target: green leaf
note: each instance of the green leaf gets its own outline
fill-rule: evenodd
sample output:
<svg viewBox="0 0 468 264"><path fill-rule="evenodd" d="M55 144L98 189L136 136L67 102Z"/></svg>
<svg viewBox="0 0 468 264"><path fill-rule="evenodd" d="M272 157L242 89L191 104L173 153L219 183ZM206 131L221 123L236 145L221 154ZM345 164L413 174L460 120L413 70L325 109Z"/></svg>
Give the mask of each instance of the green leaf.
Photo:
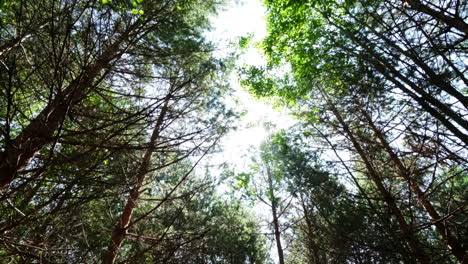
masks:
<svg viewBox="0 0 468 264"><path fill-rule="evenodd" d="M238 43L240 49L245 50L249 48L252 38L253 40L253 35L254 34L250 33L246 36L240 37Z"/></svg>

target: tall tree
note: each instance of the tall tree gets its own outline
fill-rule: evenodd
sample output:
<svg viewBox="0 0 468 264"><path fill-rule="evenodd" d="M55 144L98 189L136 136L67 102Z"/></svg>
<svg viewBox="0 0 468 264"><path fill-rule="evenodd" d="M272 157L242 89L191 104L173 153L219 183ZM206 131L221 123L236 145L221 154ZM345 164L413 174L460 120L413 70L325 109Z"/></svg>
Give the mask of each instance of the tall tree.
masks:
<svg viewBox="0 0 468 264"><path fill-rule="evenodd" d="M2 55L2 91L3 103L6 111L2 113L5 123L2 128L2 150L0 154L1 188L6 188L33 159L35 154L42 150L52 152L68 123L73 120L72 112L79 109L79 105L86 98L98 92L98 86L104 82L115 93L114 85L121 85L122 81L138 78L142 81L152 76L151 66L157 67L173 56L206 51L204 45L200 45L202 29L206 27L206 14L214 9L219 2L213 1L199 3L192 1L175 2L171 1L156 2L146 1L72 1L61 3L50 1L37 5L24 1L11 6L6 14L16 14L22 19L33 19L37 13L40 21L33 23L31 37L21 45L22 49L15 48ZM33 93L36 101L28 111L23 110L29 107L24 102ZM12 23L5 25L11 33L19 23ZM33 53L33 60L29 60Z"/></svg>
<svg viewBox="0 0 468 264"><path fill-rule="evenodd" d="M197 163L232 125L235 114L222 102L229 88L226 77L231 61L212 57L213 45L204 40L203 33L208 27L208 16L218 8L220 1L113 1L47 1L42 4L20 1L7 10L1 9L2 18L14 19L2 25L6 28L1 34L12 33L1 53L2 66L8 71L1 71L2 97L1 124L1 166L6 173L0 173L2 185L0 212L5 217L0 220L1 257L14 262L97 262L104 257L109 264L117 260L196 263L200 256L221 263L227 259L261 263L264 253L258 231L243 209L218 206L220 216L205 209L202 219L223 224L222 218L229 214L239 227L225 230L225 237L217 236L214 223L205 230L179 219L188 205L196 202L205 185L187 187ZM237 231L243 235L232 245L240 249L230 251L219 246L220 252L207 250L216 247L215 239L232 239ZM196 221L199 212L192 208L189 219ZM20 28L19 18L29 21L28 27ZM16 44L7 44L18 36L22 39ZM199 252L201 248L210 252L205 256ZM178 231L174 231L174 224L179 222ZM15 28L26 33L14 33ZM164 212L172 212L166 218Z"/></svg>
<svg viewBox="0 0 468 264"><path fill-rule="evenodd" d="M282 238L287 227L281 221L287 213L291 204L292 197L282 190L285 188L287 179L283 173L276 158L277 146L272 143L276 136L273 136L261 144L258 156L252 157L251 171L245 173L241 173L236 177L237 183L237 187L243 188L249 197L260 202L261 206L266 206L269 210L272 234L274 238L276 249L278 256L278 262L282 264L285 263L285 256Z"/></svg>
<svg viewBox="0 0 468 264"><path fill-rule="evenodd" d="M461 43L466 36L442 19L427 19L435 14L423 10L429 3L420 3L420 9L393 1L331 1L327 2L307 1L265 1L268 9L269 34L263 43L263 47L270 60L266 68L251 67L244 70L244 82L256 96L275 96L288 106L293 106L307 126L318 127L318 134L327 141L344 165L349 175L364 175L373 183L372 192L368 187L364 188L356 177L352 177L353 183L365 199L371 202L376 193L396 219L403 237L422 264L431 261L451 261L443 257L448 249L459 262L466 262L466 251L461 238L449 230L451 225L443 222L446 217L438 212L432 201L440 189L432 189L436 180L453 182L453 178L446 178L439 166L460 166L466 158L467 131L464 65ZM430 2L432 9L453 17L466 15L461 11L464 4L454 1ZM336 151L336 139L355 160L350 167L343 162L343 154ZM285 62L291 65L291 72L280 76L271 74L270 70L281 66ZM427 225L433 225L439 233L433 233ZM445 243L445 247L438 248L439 242Z"/></svg>

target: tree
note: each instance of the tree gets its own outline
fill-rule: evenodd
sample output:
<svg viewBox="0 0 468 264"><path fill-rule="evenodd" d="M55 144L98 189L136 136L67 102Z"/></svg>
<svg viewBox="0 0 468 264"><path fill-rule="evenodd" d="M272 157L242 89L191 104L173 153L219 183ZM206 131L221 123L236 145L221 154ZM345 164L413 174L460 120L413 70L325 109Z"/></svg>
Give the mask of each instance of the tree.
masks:
<svg viewBox="0 0 468 264"><path fill-rule="evenodd" d="M194 175L192 171L204 155L211 152L218 139L231 127L236 114L224 104L223 100L229 89L225 80L231 64L230 59L216 59L211 53L215 48L202 37L207 25L207 16L219 6L219 1L166 1L155 3L144 1L77 1L33 3L21 2L1 14L16 20L2 25L10 32L25 31L28 36L20 34L22 40L2 50L1 60L7 71L1 71L2 92L1 129L1 176L2 187L0 211L5 217L0 220L1 245L0 256L14 262L97 262L104 257L108 263L120 260L135 259L145 261L152 259L173 263L182 254L188 253L181 261L195 259L203 243L198 241L210 241L218 234L207 230L199 230L185 222L178 227L181 232L173 232L173 224L187 205L203 193L200 186L185 186ZM219 214L229 215L223 211L233 211L233 219L247 223L224 233L229 236L236 232L245 233L236 243L245 245L244 250L211 252L211 262L232 258L231 253L257 264L263 257L262 241L255 237L255 227L242 210L227 207ZM204 220L222 222L213 214L205 211ZM163 217L166 211L172 211L171 217ZM29 21L27 28L20 18ZM25 100L32 95L31 104ZM138 228L144 229L147 233L138 232ZM192 222L198 214L193 212Z"/></svg>
<svg viewBox="0 0 468 264"><path fill-rule="evenodd" d="M282 237L288 226L281 224L281 219L287 214L290 205L292 201L292 197L283 191L286 183L287 179L283 173L276 157L277 150L277 146L273 143L277 136L273 135L272 137L261 144L258 156L252 157L251 171L242 173L236 176L237 184L237 188L242 188L250 198L258 201L271 210L271 227L276 245L276 249L278 256L278 260L280 264L285 264L285 259L284 248L282 244Z"/></svg>
<svg viewBox="0 0 468 264"><path fill-rule="evenodd" d="M343 178L342 171L334 167L332 162L325 162L321 156L314 139L312 144L301 135L308 130L302 131L299 127L299 131L290 131L279 134L275 143L280 150L277 154L278 161L282 164L282 171L290 183L288 190L295 198L292 204L294 209L293 217L289 220L293 228L292 248L288 257L290 262L323 263L343 263L347 262L366 263L397 263L402 260L408 261L412 259L404 255L405 249L393 231L396 225L388 223L379 224L381 216L388 218L388 213L383 212L367 197L360 197L349 190L340 182ZM372 234L368 230L374 230ZM379 230L378 234L375 230Z"/></svg>
<svg viewBox="0 0 468 264"><path fill-rule="evenodd" d="M304 125L329 144L362 197L371 205L374 198L383 201L397 221L401 234L421 263L427 263L431 261L450 262L450 258L444 258L447 250L462 263L466 260L466 251L461 238L450 231L450 224L442 222L446 217L437 211L434 200L440 190L433 185L435 181L453 181L441 172L440 167L452 164L456 166L466 159L466 98L464 91L463 63L457 59L464 56L460 51L460 42L464 37L443 19L427 20L436 14L423 10L426 3L409 10L393 1L330 1L325 3L314 1L265 1L268 9L269 34L263 43L263 48L270 61L266 68L251 67L243 70L244 82L256 96L275 97L288 106L294 108L298 117L304 120ZM448 14L450 7L455 12L449 16L455 17L461 15L458 2L431 3L433 9ZM282 62L291 65L291 72L280 76L272 74L276 67L282 67ZM363 175L372 183L368 188L355 175ZM341 156L350 155L354 161L347 164ZM379 217L389 229L393 226ZM344 149L338 152L337 141ZM445 247L439 248L438 243L444 241ZM438 234L429 229L433 225ZM447 217L454 215L452 210Z"/></svg>
<svg viewBox="0 0 468 264"><path fill-rule="evenodd" d="M298 96L306 94L310 86L310 79L326 75L336 77L345 72L354 72L355 65L364 64L363 70L371 69L387 81L387 89L392 90L398 89L444 125L457 138L466 145L468 141L466 137L467 122L465 118L467 103L461 83L467 84L466 79L463 75L463 66L460 42L464 38L457 33L438 24L437 20L427 20L427 14L412 10L400 9L401 3L392 1L388 2L376 1L357 2L353 1L319 3L314 1L265 1L269 9L269 35L264 42L264 49L269 54L272 64L279 63L283 57L292 65L295 82L299 84L296 88L289 86L289 92L283 90L282 95L293 99L292 91ZM463 7L454 1L450 1L446 5L455 8L455 13L460 14ZM434 4L442 10L446 10L443 3ZM266 93L269 89L257 89L258 93ZM260 69L250 69L251 76Z"/></svg>
<svg viewBox="0 0 468 264"><path fill-rule="evenodd" d="M175 57L197 52L208 52L206 45L202 45L201 31L207 26L206 14L216 8L218 2L211 1L200 4L195 1L182 2L166 1L155 3L148 1L115 1L95 2L71 1L63 4L47 1L43 4L37 5L23 1L10 7L6 15L16 14L20 17L13 23L5 25L9 32L22 30L13 28L17 25L30 24L31 36L21 44L22 49L12 49L2 55L2 87L3 106L2 150L0 156L1 188L7 187L30 162L34 160L34 156L40 151L53 153L58 141L74 120L73 112L79 111L81 102L93 95L105 93L102 89L115 95L122 95L122 91L115 88L138 80L142 83L158 78L157 68ZM24 103L31 94L35 95L34 105L28 105ZM19 19L36 19L36 13L39 21L19 23ZM138 98L139 94L124 90L123 94L128 94ZM28 59L34 53L34 62ZM45 25L41 31L38 25ZM133 115L142 113L138 111Z"/></svg>
<svg viewBox="0 0 468 264"><path fill-rule="evenodd" d="M197 63L193 61L188 69L176 68L174 72L170 68L167 86L167 94L163 95L158 112L155 117L155 122L148 146L135 173L131 178L132 185L129 196L121 215L112 233L112 237L107 251L104 257L104 263L114 263L128 229L143 217L132 220L132 215L140 197L141 189L144 185L149 173L172 163L177 163L190 156L199 155L203 158L216 141L216 138L223 134L219 130L227 127L225 123L230 117L230 112L225 113L220 109L213 109L206 102L213 102L208 89L213 89L209 77L213 70L215 65L211 65L204 61ZM158 208L165 200L169 198L182 182L186 180L193 168L183 175L165 199L146 214L147 215ZM152 167L152 156L156 150L165 154L161 157L158 166ZM190 128L184 125L193 123L194 127ZM204 120L203 116L209 116L211 120ZM222 122L216 122L220 117L224 117ZM170 152L179 153L171 156Z"/></svg>

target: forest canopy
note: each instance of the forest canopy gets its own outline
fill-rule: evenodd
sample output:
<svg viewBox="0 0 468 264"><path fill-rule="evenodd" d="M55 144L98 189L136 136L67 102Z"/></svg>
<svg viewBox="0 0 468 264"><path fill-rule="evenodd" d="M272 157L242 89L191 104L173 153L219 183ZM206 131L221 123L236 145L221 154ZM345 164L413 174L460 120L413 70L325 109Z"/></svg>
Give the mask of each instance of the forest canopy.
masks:
<svg viewBox="0 0 468 264"><path fill-rule="evenodd" d="M467 74L468 4L464 1L394 0L390 1L372 0L265 0L267 35L260 43L249 43L249 35L230 45L233 50L219 55L219 43L208 40L207 34L212 28L212 18L233 4L223 0L64 0L58 1L6 0L0 2L0 263L215 263L250 264L389 263L468 263L468 80ZM243 105L237 105L231 76L237 76L245 90L255 97L287 110L296 123L288 129L277 129L274 123L262 123L269 135L257 148L243 150L245 167L236 167L233 160L218 165L212 157L223 152L221 141L242 121ZM267 59L266 65L239 65L237 60L249 46L257 46Z"/></svg>

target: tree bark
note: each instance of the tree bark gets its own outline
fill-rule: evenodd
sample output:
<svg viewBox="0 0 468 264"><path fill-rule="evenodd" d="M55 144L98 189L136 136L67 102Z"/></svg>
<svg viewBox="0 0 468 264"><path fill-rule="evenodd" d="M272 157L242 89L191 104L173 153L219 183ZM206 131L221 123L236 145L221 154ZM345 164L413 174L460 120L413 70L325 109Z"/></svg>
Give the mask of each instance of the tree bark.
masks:
<svg viewBox="0 0 468 264"><path fill-rule="evenodd" d="M58 130L65 118L70 108L77 104L86 97L87 92L95 86L94 81L100 75L102 70L108 68L112 60L120 57L125 49L122 45L123 42L129 40L139 23L139 21L131 26L121 37L106 49L93 64L84 68L81 74L77 77L38 114L23 130L16 138L7 143L4 151L0 153L0 190L6 188L17 176L19 171L25 167L39 150L40 150L46 145L54 141L54 135Z"/></svg>
<svg viewBox="0 0 468 264"><path fill-rule="evenodd" d="M136 182L131 191L128 198L123 211L117 224L115 225L107 251L103 254L103 264L113 264L120 250L122 244L126 236L132 216L133 212L137 205L140 194L140 189L144 182L150 168L151 158L154 151L154 146L159 139L165 117L168 110L168 106L171 92L170 91L166 98L158 118L150 140L149 148L145 153L141 164L135 176Z"/></svg>
<svg viewBox="0 0 468 264"><path fill-rule="evenodd" d="M447 113L447 106L443 106L440 112L435 108L430 105L426 100L432 96L421 96L414 93L392 75L388 72L389 68L382 64L368 57L360 56L356 54L356 55L372 64L378 72L379 72L395 85L398 88L418 103L421 107L435 118L441 122L444 126L463 142L468 145L468 136L457 127L453 124L450 121L444 114L447 114L448 117L452 117L457 114L450 109ZM465 129L468 129L467 121L458 115L454 117L457 119L457 123L465 124L464 126L462 125ZM444 104L438 101L438 105L442 105ZM391 72L395 74L395 71ZM433 101L437 99L431 99Z"/></svg>
<svg viewBox="0 0 468 264"><path fill-rule="evenodd" d="M316 244L313 240L314 236L314 232L313 227L312 220L305 203L302 192L301 194L300 192L300 200L307 228L307 231L305 232L307 236L307 248L309 251L308 257L311 259L311 263L318 264L320 263L320 257L318 253L318 248Z"/></svg>
<svg viewBox="0 0 468 264"><path fill-rule="evenodd" d="M271 200L272 213L274 232L277 249L278 256L279 260L279 264L284 264L284 254L281 242L281 235L278 216L277 211L277 203L273 188L273 176L271 172L270 168L268 164L266 164L266 168L267 172L268 182L271 193Z"/></svg>
<svg viewBox="0 0 468 264"><path fill-rule="evenodd" d="M425 254L423 249L411 228L406 221L393 196L385 187L379 175L368 158L363 149L336 107L330 101L324 91L320 89L322 94L326 99L330 108L342 127L346 135L347 135L358 154L364 163L369 177L373 181L382 197L394 216L395 216L400 228L410 247L420 263L425 264L431 263L429 257Z"/></svg>
<svg viewBox="0 0 468 264"><path fill-rule="evenodd" d="M418 66L422 69L427 76L429 81L433 84L437 86L442 90L456 98L464 107L468 109L468 97L459 91L449 83L443 80L443 78L436 73L424 60L419 57L417 53L413 50L405 50L400 46L398 45L383 33L377 31L374 27L370 26L366 23L350 13L347 13L351 16L373 33L384 41L387 45L406 57L410 59ZM379 17L372 13L371 12L372 17L377 20ZM463 78L463 74L460 73L460 77ZM387 68L391 65L387 64ZM409 42L408 40L405 41Z"/></svg>
<svg viewBox="0 0 468 264"><path fill-rule="evenodd" d="M410 183L410 188L416 195L418 201L429 215L437 230L448 245L453 255L462 263L467 260L466 251L463 247L444 224L441 220L440 216L419 186L416 180L412 176L409 170L404 165L393 150L385 138L385 136L381 130L377 128L371 118L365 110L361 109L361 112L367 121L369 125L390 157L390 158L397 168L400 176Z"/></svg>
<svg viewBox="0 0 468 264"><path fill-rule="evenodd" d="M340 48L349 53L370 63L373 67L390 81L398 88L417 102L425 110L438 120L457 137L466 144L468 144L468 136L450 121L452 120L460 125L463 129L468 130L468 122L464 117L457 113L448 106L427 92L417 84L413 82L402 74L392 65L369 47L368 43L364 42L356 37L352 32L350 32L341 26L329 20L330 23L338 28L348 37L359 46L363 48L368 54L364 55L344 46L340 46ZM466 96L464 99L459 102L466 101ZM408 85L412 90L407 87Z"/></svg>
<svg viewBox="0 0 468 264"><path fill-rule="evenodd" d="M352 33L341 27L340 28L345 35L346 35L358 45L367 51L369 56L363 56L354 52L356 51L350 51L357 56L367 61L373 65L375 69L384 75L405 93L414 99L424 107L421 101L425 104L434 106L438 110L449 117L463 128L468 130L468 122L464 117L457 113L448 106L427 92L417 84L412 81L404 75L390 63L372 50L367 43L355 37ZM468 136L465 135L459 138L468 144ZM410 87L414 92L405 87L404 83ZM467 99L466 98L461 98L461 102ZM451 129L451 126L446 128Z"/></svg>

